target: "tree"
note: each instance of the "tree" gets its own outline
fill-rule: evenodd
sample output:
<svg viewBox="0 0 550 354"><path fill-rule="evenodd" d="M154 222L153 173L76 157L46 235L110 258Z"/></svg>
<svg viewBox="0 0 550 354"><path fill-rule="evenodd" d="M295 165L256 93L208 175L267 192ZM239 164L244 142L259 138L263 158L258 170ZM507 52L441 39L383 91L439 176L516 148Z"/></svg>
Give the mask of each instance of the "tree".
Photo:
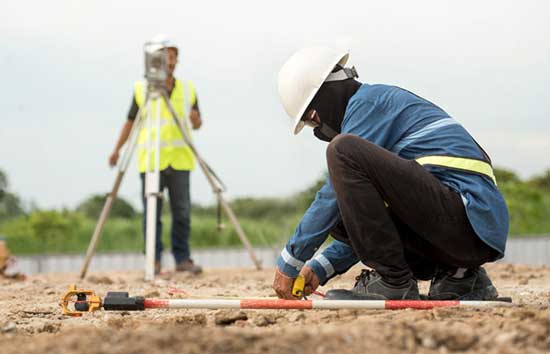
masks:
<svg viewBox="0 0 550 354"><path fill-rule="evenodd" d="M0 220L9 218L17 216L23 214L24 212L20 198L16 194L8 192L9 183L7 175L4 171L0 169Z"/></svg>
<svg viewBox="0 0 550 354"><path fill-rule="evenodd" d="M86 216L94 219L98 218L105 203L106 199L106 195L96 194L89 197L82 202L77 206L76 211L80 212ZM119 197L114 202L111 210L110 215L114 217L128 218L132 218L136 216L136 211L129 202Z"/></svg>
<svg viewBox="0 0 550 354"><path fill-rule="evenodd" d="M497 183L504 183L513 182L518 183L522 181L520 179L515 172L503 168L499 168L495 167L494 169L494 173L497 181Z"/></svg>
<svg viewBox="0 0 550 354"><path fill-rule="evenodd" d="M300 209L305 211L311 204L315 198L317 193L325 183L327 176L325 172L324 176L318 179L314 182L305 190L297 194L295 197Z"/></svg>
<svg viewBox="0 0 550 354"><path fill-rule="evenodd" d="M7 190L8 185L8 181L7 176L4 171L0 169L0 200L2 197L3 192Z"/></svg>
<svg viewBox="0 0 550 354"><path fill-rule="evenodd" d="M550 190L550 169L548 169L541 175L533 177L528 181L530 184L540 189L549 190Z"/></svg>

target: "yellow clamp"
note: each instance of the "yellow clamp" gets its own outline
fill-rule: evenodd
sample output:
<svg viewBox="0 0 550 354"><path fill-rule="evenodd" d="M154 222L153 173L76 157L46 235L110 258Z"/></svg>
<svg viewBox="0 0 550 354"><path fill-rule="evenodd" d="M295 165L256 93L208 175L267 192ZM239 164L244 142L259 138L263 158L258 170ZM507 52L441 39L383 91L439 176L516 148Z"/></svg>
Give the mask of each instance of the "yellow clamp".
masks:
<svg viewBox="0 0 550 354"><path fill-rule="evenodd" d="M295 280L293 286L292 291L292 295L299 298L303 298L304 295L305 279L303 275L299 274Z"/></svg>
<svg viewBox="0 0 550 354"><path fill-rule="evenodd" d="M88 290L77 289L75 284L71 284L69 291L65 294L61 300L60 306L62 307L62 311L63 315L73 316L77 317L82 316L83 313L93 312L101 309L102 301L100 297L96 295L94 291ZM77 310L79 309L72 310L68 307L72 297L78 297L79 293L87 296L85 301L88 305L86 310Z"/></svg>

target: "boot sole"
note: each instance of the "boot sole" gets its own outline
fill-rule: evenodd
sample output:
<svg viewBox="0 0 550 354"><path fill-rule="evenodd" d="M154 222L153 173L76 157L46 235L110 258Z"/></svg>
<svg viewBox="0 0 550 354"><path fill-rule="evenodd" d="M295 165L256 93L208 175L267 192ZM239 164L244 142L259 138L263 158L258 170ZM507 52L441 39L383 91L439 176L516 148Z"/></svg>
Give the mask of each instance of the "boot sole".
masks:
<svg viewBox="0 0 550 354"><path fill-rule="evenodd" d="M371 294L365 294L365 295L353 293L352 291L341 289L334 289L328 291L325 295L324 300L384 300L391 300L381 295ZM403 299L395 299L398 300L420 300L420 297L410 297Z"/></svg>

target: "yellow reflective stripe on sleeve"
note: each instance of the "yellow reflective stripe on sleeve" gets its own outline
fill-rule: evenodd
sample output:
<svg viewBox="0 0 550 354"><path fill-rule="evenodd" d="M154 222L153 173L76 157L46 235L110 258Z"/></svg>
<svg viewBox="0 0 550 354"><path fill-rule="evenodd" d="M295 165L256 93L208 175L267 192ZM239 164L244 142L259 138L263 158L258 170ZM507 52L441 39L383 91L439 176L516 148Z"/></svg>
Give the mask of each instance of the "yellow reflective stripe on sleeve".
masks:
<svg viewBox="0 0 550 354"><path fill-rule="evenodd" d="M469 171L487 176L496 184L497 184L492 167L489 163L479 160L467 158L446 156L426 156L415 159L421 165L432 165L445 167L452 168L460 170Z"/></svg>

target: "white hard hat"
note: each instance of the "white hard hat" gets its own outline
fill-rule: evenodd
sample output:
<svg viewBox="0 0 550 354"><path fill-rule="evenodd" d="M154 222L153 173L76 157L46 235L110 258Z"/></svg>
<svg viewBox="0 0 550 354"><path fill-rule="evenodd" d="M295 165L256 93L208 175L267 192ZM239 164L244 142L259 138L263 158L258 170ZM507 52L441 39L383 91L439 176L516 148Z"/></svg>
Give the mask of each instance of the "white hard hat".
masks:
<svg viewBox="0 0 550 354"><path fill-rule="evenodd" d="M153 52L163 48L173 48L177 50L178 48L176 44L165 35L163 34L157 34L150 40L146 43L149 44L146 49L150 52Z"/></svg>
<svg viewBox="0 0 550 354"><path fill-rule="evenodd" d="M336 65L345 65L349 56L349 51L345 50L338 50L327 47L318 46L305 48L300 50L294 54L285 62L278 75L278 90L281 102L288 115L295 120L293 127L294 134L298 134L304 126L304 122L301 119L305 111L322 85L326 81L332 81L341 80L349 78L348 76L328 79Z"/></svg>

